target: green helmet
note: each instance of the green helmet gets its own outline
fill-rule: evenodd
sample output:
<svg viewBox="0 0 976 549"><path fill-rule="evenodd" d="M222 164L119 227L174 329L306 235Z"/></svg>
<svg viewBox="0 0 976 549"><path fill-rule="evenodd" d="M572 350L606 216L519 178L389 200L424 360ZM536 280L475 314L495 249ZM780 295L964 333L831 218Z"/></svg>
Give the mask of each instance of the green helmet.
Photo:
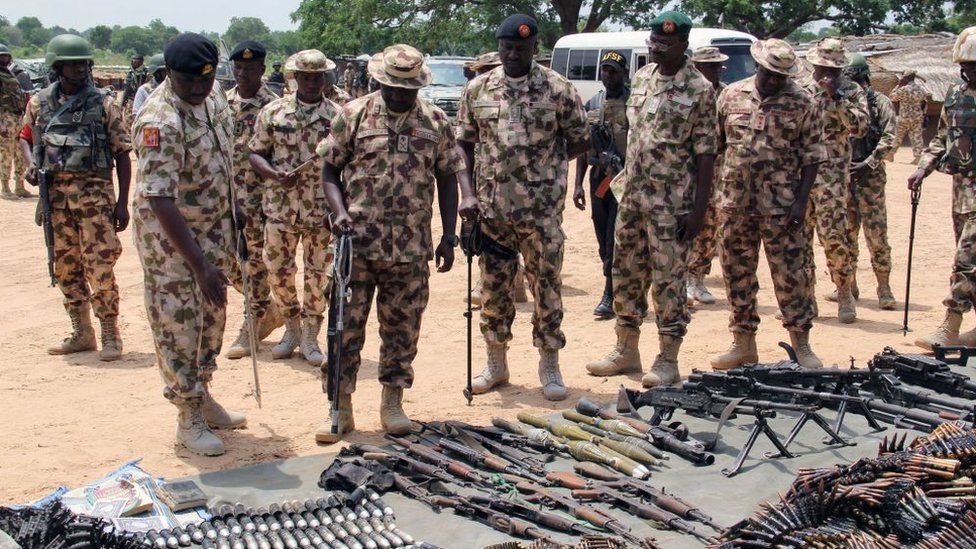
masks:
<svg viewBox="0 0 976 549"><path fill-rule="evenodd" d="M159 70L165 68L165 63L164 56L162 53L151 56L147 64L147 67L150 74L154 74Z"/></svg>
<svg viewBox="0 0 976 549"><path fill-rule="evenodd" d="M11 51L7 45L0 43L0 55L12 55Z"/></svg>
<svg viewBox="0 0 976 549"><path fill-rule="evenodd" d="M857 79L870 76L870 68L864 56L860 54L852 54L850 63L845 70L848 76L853 79Z"/></svg>
<svg viewBox="0 0 976 549"><path fill-rule="evenodd" d="M53 37L48 45L46 56L46 62L50 66L59 61L88 60L93 60L93 55L89 42L81 36L67 34L64 34Z"/></svg>

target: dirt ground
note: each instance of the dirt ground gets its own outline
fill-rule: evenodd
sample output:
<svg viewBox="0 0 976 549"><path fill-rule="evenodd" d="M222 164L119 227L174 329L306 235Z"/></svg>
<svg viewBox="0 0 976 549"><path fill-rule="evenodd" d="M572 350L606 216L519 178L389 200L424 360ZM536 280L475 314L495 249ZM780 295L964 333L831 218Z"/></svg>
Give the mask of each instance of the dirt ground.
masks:
<svg viewBox="0 0 976 549"><path fill-rule="evenodd" d="M121 326L125 344L125 358L115 363L101 363L94 352L64 357L49 356L44 349L62 338L70 328L58 290L48 287L42 233L32 222L35 199L0 200L0 301L5 329L0 334L0 395L3 409L0 433L0 503L25 502L62 485L73 487L95 479L129 459L143 458L142 465L155 474L170 478L331 450L314 444L313 432L327 416L327 401L321 391L318 370L297 359L271 360L270 347L280 336L281 329L260 346L259 357L264 407L259 410L251 394L250 361L222 360L214 382L215 395L227 406L248 413L249 428L223 434L229 452L219 458L198 457L174 446L175 409L163 399L143 301L142 272L128 231L121 236L125 250L116 270L122 294ZM579 212L567 201L564 223L567 239L563 272L564 328L569 343L559 357L570 394L564 404L547 403L541 396L536 372L537 354L531 344L531 303L519 305L509 359L512 369L511 386L477 399L468 407L461 393L465 376L465 335L464 322L465 264L460 251L453 271L431 276L431 300L425 315L413 389L406 393L405 410L418 420L457 419L484 424L494 415L512 418L520 411L546 412L571 405L582 395L604 402L613 398L621 381L636 388L640 377L603 379L587 376L584 364L605 354L613 344L613 322L596 321L591 313L604 287L589 212ZM812 335L812 344L826 364L848 365L852 356L860 366L887 345L908 351L915 334L901 335L902 311L880 311L875 298L875 283L862 238L858 273L861 291L857 324L841 326L836 319L836 306L821 297L831 289L820 246L817 253L820 315ZM939 324L954 250L950 211L950 177L937 173L928 179L919 210L910 325L919 334ZM720 302L696 308L679 358L683 373L707 367L710 357L725 350L731 339L727 330L728 314L720 268L716 261L707 283ZM903 302L910 210L905 181L912 171L910 151L903 148L888 166L888 219L894 266L892 287ZM358 391L354 398L358 431L349 438L355 441L381 441L378 408L380 388L375 378L379 344L374 317L370 322ZM763 320L759 335L760 360L775 361L786 357L775 343L789 338L773 316L776 306L765 261L761 263L760 310ZM242 297L231 289L225 349L234 338L242 319ZM658 350L652 323L640 344L646 368ZM475 372L480 371L485 348L475 328Z"/></svg>

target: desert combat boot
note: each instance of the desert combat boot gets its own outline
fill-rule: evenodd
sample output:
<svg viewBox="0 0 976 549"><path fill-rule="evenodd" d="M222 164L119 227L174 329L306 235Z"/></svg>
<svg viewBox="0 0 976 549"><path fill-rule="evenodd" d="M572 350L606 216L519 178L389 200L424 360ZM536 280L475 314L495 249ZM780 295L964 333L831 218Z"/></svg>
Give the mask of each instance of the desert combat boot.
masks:
<svg viewBox="0 0 976 549"><path fill-rule="evenodd" d="M483 371L472 379L472 394L483 394L497 386L503 385L508 383L510 376L507 363L507 349L508 347L506 343L495 343L487 342L487 364Z"/></svg>
<svg viewBox="0 0 976 549"><path fill-rule="evenodd" d="M317 339L322 327L322 317L309 317L304 321L302 331L302 336L300 344L300 352L304 359L312 366L320 366L325 359L322 353Z"/></svg>
<svg viewBox="0 0 976 549"><path fill-rule="evenodd" d="M883 310L895 310L897 303L890 286L889 280L890 276L889 273L878 273L877 276L878 283L877 292L879 303L879 307Z"/></svg>
<svg viewBox="0 0 976 549"><path fill-rule="evenodd" d="M538 369L538 373L544 398L551 401L559 401L565 399L567 395L567 390L563 381L559 367L558 360L558 350L554 349L539 348L540 360Z"/></svg>
<svg viewBox="0 0 976 549"><path fill-rule="evenodd" d="M643 388L651 388L657 386L663 386L672 385L680 381L680 376L678 372L678 364L677 359L682 339L675 337L661 334L659 338L660 351L656 358L649 372L643 376L642 381Z"/></svg>
<svg viewBox="0 0 976 549"><path fill-rule="evenodd" d="M99 355L99 360L107 362L117 360L121 358L123 346L118 324L117 317L110 317L100 320L101 328L101 340L102 346Z"/></svg>
<svg viewBox="0 0 976 549"><path fill-rule="evenodd" d="M711 360L711 365L714 370L727 370L738 367L744 364L758 363L758 354L756 344L756 333L733 332L733 343L727 352L716 357Z"/></svg>
<svg viewBox="0 0 976 549"><path fill-rule="evenodd" d="M286 319L285 323L286 329L279 343L272 348L272 357L275 359L283 359L291 357L294 351L299 345L301 341L301 321L299 316Z"/></svg>
<svg viewBox="0 0 976 549"><path fill-rule="evenodd" d="M938 328L931 335L920 337L915 341L915 345L931 352L934 345L944 346L951 345L958 345L960 336L959 332L962 320L962 314L958 312L947 310L945 318Z"/></svg>
<svg viewBox="0 0 976 549"><path fill-rule="evenodd" d="M48 348L48 353L54 355L62 355L94 350L97 348L95 331L92 325L90 311L90 305L86 303L77 309L68 311L68 313L72 326L72 332L69 337L65 339L59 344Z"/></svg>
<svg viewBox="0 0 976 549"><path fill-rule="evenodd" d="M797 362L802 369L819 369L823 368L823 363L819 358L812 350L809 343L809 330L799 332L789 331L791 343L797 357Z"/></svg>
<svg viewBox="0 0 976 549"><path fill-rule="evenodd" d="M837 292L838 314L838 319L841 323L848 324L855 322L856 318L856 312L855 299L853 295L851 285L838 287Z"/></svg>
<svg viewBox="0 0 976 549"><path fill-rule="evenodd" d="M381 425L386 432L393 435L402 435L410 433L413 427L412 423L403 410L402 405L403 388L383 385L382 390L380 408L380 413Z"/></svg>
<svg viewBox="0 0 976 549"><path fill-rule="evenodd" d="M339 395L338 410L338 433L332 433L331 426L331 417L329 417L315 433L315 438L316 442L326 444L332 444L338 442L344 434L351 432L355 429L355 425L353 411L350 394L343 393Z"/></svg>
<svg viewBox="0 0 976 549"><path fill-rule="evenodd" d="M229 348L226 354L226 358L235 360L250 356L251 352L250 347L250 332L248 327L248 323L245 318L245 321L242 325L236 338Z"/></svg>
<svg viewBox="0 0 976 549"><path fill-rule="evenodd" d="M223 442L214 434L203 415L201 408L202 402L198 399L192 399L177 405L178 411L177 441L192 452L206 456L218 456L226 452Z"/></svg>
<svg viewBox="0 0 976 549"><path fill-rule="evenodd" d="M242 413L227 410L219 403L214 399L211 393L209 383L204 383L205 391L201 401L200 409L203 416L209 426L214 429L236 429L246 427L246 416Z"/></svg>
<svg viewBox="0 0 976 549"><path fill-rule="evenodd" d="M587 370L593 376L612 376L631 372L642 371L642 366L638 344L641 331L637 328L618 324L615 328L617 339L616 344L609 354L603 358L585 365Z"/></svg>

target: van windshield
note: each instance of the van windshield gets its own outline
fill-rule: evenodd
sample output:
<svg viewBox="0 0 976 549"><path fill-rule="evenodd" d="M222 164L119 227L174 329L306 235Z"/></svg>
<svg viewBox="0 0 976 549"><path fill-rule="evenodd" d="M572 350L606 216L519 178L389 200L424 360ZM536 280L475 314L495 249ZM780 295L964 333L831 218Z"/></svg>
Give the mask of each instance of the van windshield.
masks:
<svg viewBox="0 0 976 549"><path fill-rule="evenodd" d="M727 84L750 77L754 74L756 69L754 60L751 55L749 45L721 45L717 47L722 52L730 57L724 64L726 69L722 75L721 81Z"/></svg>

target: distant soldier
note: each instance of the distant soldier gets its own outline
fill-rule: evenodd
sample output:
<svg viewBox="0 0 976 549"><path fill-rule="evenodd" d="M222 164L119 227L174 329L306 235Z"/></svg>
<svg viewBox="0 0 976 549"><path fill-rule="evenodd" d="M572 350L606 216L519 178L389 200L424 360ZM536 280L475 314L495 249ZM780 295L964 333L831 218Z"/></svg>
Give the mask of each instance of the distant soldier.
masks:
<svg viewBox="0 0 976 549"><path fill-rule="evenodd" d="M852 140L852 162L850 170L850 184L853 193L852 208L848 215L849 239L851 246L851 260L856 273L858 253L858 233L863 229L877 283L877 292L880 309L891 310L895 308L896 302L890 287L889 279L892 266L891 251L887 238L887 225L885 191L887 180L884 159L894 147L896 121L895 111L891 100L871 88L870 68L862 55L856 54L847 70L849 77L865 89L870 117L868 131L863 138Z"/></svg>
<svg viewBox="0 0 976 549"><path fill-rule="evenodd" d="M605 281L603 294L593 313L597 317L604 319L614 318L613 305L612 266L615 224L617 215L618 199L610 188L610 182L623 168L626 156L628 128L626 106L630 93L629 71L626 56L613 50L604 53L600 65L600 78L605 88L584 104L590 129L590 152L577 158L575 188L573 200L578 209L585 210L586 197L583 181L588 165L590 169L589 185L592 222L596 233L599 257L602 263Z"/></svg>
<svg viewBox="0 0 976 549"><path fill-rule="evenodd" d="M976 117L976 27L968 27L959 34L953 49L953 62L960 64L963 84L952 86L947 93L942 112L939 130L920 159L918 170L909 178L909 189L920 191L923 179L936 170L953 176L952 215L956 246L955 258L950 280L950 293L943 301L946 311L945 319L933 334L916 339L916 345L929 351L935 346L957 345L976 346L976 328L960 334L962 315L973 309L976 304L976 212L976 166L972 153L976 135L972 122Z"/></svg>
<svg viewBox="0 0 976 549"><path fill-rule="evenodd" d="M136 92L132 107L133 119L137 116L142 105L155 88L165 80L167 70L166 68L163 54L156 54L151 56L147 66L150 76L146 83L142 84Z"/></svg>
<svg viewBox="0 0 976 549"><path fill-rule="evenodd" d="M54 232L55 277L64 297L64 305L72 324L72 334L60 344L47 349L49 354L60 355L97 349L96 339L90 316L92 305L101 325L101 361L113 361L121 358L122 344L118 322L120 295L113 268L123 250L116 233L125 230L129 222L128 197L131 172L129 154L131 147L128 128L123 123L120 111L107 94L91 85L93 55L89 42L78 36L65 34L54 37L48 45L46 60L58 77L57 81L30 98L22 123L29 128L33 143L21 138L21 151L28 166L28 179L36 184L42 175L46 178ZM118 198L113 191L113 167L118 180Z"/></svg>
<svg viewBox="0 0 976 549"><path fill-rule="evenodd" d="M225 453L224 444L211 429L245 427L245 415L225 410L212 396L211 385L224 334L227 276L234 258L236 232L233 224L232 199L233 115L219 86L214 86L218 56L217 46L201 35L187 33L177 36L164 50L169 76L143 106L133 128L139 171L134 201L134 236L144 273L145 302L159 367L165 385L164 396L178 408L177 441L194 453L211 456Z"/></svg>
<svg viewBox="0 0 976 549"><path fill-rule="evenodd" d="M342 342L342 364L329 366L339 367L339 435L354 429L351 395L355 390L369 312L375 294L381 342L378 373L382 391L380 418L383 429L392 434L410 433L412 426L402 407L403 390L412 387L414 376L412 363L416 355L422 317L429 298L429 261L435 258L439 273L451 270L458 238L455 234L459 185L462 196L460 211L466 217L477 216L478 206L459 153L450 120L442 110L418 96L418 90L431 82L432 74L419 50L399 43L375 55L369 65L370 74L380 84L380 91L348 103L334 119L332 134L317 147L325 163L321 178L333 217L334 231L352 236L352 260ZM432 243L431 222L435 188L443 233L436 249ZM315 434L318 442L336 442L328 424Z"/></svg>
<svg viewBox="0 0 976 549"><path fill-rule="evenodd" d="M32 196L24 187L23 179L24 169L23 160L18 150L18 136L22 126L21 121L25 111L26 103L25 95L19 80L13 71L13 59L9 48L5 44L0 44L0 181L2 185L4 197L16 196L21 197L28 197ZM8 178L12 176L15 192L11 193Z"/></svg>
<svg viewBox="0 0 976 549"><path fill-rule="evenodd" d="M327 72L336 66L320 50L300 51L289 58L284 70L297 82L296 93L269 103L259 113L249 145L251 166L263 180L263 211L267 219L263 257L268 269L271 291L285 319L285 331L280 342L271 349L274 359L289 358L298 346L302 356L311 365L320 367L324 359L318 340L327 304L327 289L331 257L329 245L331 234L328 227L325 197L319 178L323 162L316 154L316 146L329 135L332 120L340 107L323 96ZM303 302L299 301L295 279L298 273L297 250L301 243L304 265L304 283Z"/></svg>
<svg viewBox="0 0 976 549"><path fill-rule="evenodd" d="M507 353L515 311L513 292L518 269L517 251L525 258L526 270L534 287L533 342L540 354L538 374L546 400L562 400L568 395L559 369L558 352L567 342L561 326L563 316L561 275L565 236L561 226L567 188L568 162L588 150L588 133L582 101L571 84L563 76L533 61L538 49L537 22L529 16L518 14L506 18L496 30L501 66L470 81L462 95L456 124L458 141L466 156L469 178L477 162L480 180L477 190L481 204L483 234L497 244L496 253L482 254L482 299L481 330L489 350L486 368L473 381L474 394L482 394L509 380Z"/></svg>
<svg viewBox="0 0 976 549"><path fill-rule="evenodd" d="M236 45L230 56L236 86L227 92L226 96L234 118L234 138L233 179L236 202L249 220L244 232L249 257L246 264L249 286L249 298L256 337L261 342L274 330L284 323L278 308L272 300L268 271L263 256L265 241L265 213L262 206L265 184L250 165L248 144L254 133L255 124L260 110L279 97L261 80L265 70L266 49L264 45L255 41L247 40ZM227 351L226 358L237 359L251 355L250 334L244 319L237 337ZM235 263L227 274L236 289L243 294L244 290L242 274Z"/></svg>
<svg viewBox="0 0 976 549"><path fill-rule="evenodd" d="M812 242L815 229L823 246L831 278L836 287L836 300L838 304L838 319L843 323L853 323L856 319L855 300L858 296L848 225L854 221L848 218L852 202L850 186L851 138L862 138L868 130L869 117L865 91L842 73L851 60L841 40L827 37L806 53L806 58L814 67L812 78L807 85L807 91L817 99L823 118L824 143L827 157L818 170L818 178L811 192L805 229L811 244L809 250L809 263L811 287L815 284L816 274Z"/></svg>
<svg viewBox="0 0 976 549"><path fill-rule="evenodd" d="M144 64L144 56L141 54L135 54L130 59L130 68L125 77L125 88L122 97L122 106L127 128L132 120L132 103L138 88L148 80L150 75L148 68Z"/></svg>
<svg viewBox="0 0 976 549"><path fill-rule="evenodd" d="M285 76L281 69L282 67L282 63L279 59L273 62L272 67L273 68L272 72L269 76L267 82L272 83L284 85L286 81Z"/></svg>
<svg viewBox="0 0 976 549"><path fill-rule="evenodd" d="M787 42L776 39L753 42L751 53L757 64L756 75L729 85L718 97L718 114L720 138L724 145L719 205L723 212L720 255L731 312L729 324L734 340L728 352L711 359L713 369L724 370L759 361L755 336L760 322L757 309L759 249L761 244L765 249L777 301L783 314L783 325L788 331L800 365L805 368L821 368L822 364L809 345L809 334L814 317L814 298L807 268L809 239L804 227L809 195L826 152L822 142L822 117L818 103L793 80L800 70L794 51Z"/></svg>
<svg viewBox="0 0 976 549"><path fill-rule="evenodd" d="M695 301L705 304L713 304L716 300L704 283L704 278L711 272L711 266L717 250L718 235L721 230L721 212L717 205L720 192L720 175L723 156L722 151L718 151L715 168L715 183L701 231L694 240L689 251L687 299L690 306ZM705 46L696 49L691 58L696 68L714 87L717 97L726 86L720 79L725 69L723 63L730 59L716 47Z"/></svg>
<svg viewBox="0 0 976 549"><path fill-rule="evenodd" d="M344 91L352 97L356 72L354 68L355 66L355 62L351 61L346 63L345 67L342 74L342 82Z"/></svg>
<svg viewBox="0 0 976 549"><path fill-rule="evenodd" d="M353 88L351 95L354 98L358 98L370 92L370 77L367 70L367 64L363 61L357 61L356 71L354 75Z"/></svg>
<svg viewBox="0 0 976 549"><path fill-rule="evenodd" d="M333 61L333 69L330 70L327 75L327 81L324 92L324 96L331 101L339 106L342 106L352 100L352 96L348 94L345 90L337 85L336 80L336 67Z"/></svg>
<svg viewBox="0 0 976 549"><path fill-rule="evenodd" d="M687 256L689 247L701 229L710 198L717 144L716 96L713 85L696 70L686 54L692 22L683 12L667 11L653 19L648 43L650 62L639 70L633 78L627 112L629 127L627 162L613 184L620 197L613 260L613 287L617 342L606 358L587 364L587 370L593 375L614 375L643 370L638 345L643 318L649 312L647 295L650 290L659 338L659 351L650 370L641 379L645 388L679 382L678 353L690 319L686 301Z"/></svg>
<svg viewBox="0 0 976 549"><path fill-rule="evenodd" d="M909 70L904 73L896 86L889 94L891 101L899 104L895 137L895 150L901 146L906 134L909 136L913 153L913 163L918 163L924 148L923 137L923 127L927 102L932 96L917 83L917 71ZM894 149L890 155L893 160Z"/></svg>

